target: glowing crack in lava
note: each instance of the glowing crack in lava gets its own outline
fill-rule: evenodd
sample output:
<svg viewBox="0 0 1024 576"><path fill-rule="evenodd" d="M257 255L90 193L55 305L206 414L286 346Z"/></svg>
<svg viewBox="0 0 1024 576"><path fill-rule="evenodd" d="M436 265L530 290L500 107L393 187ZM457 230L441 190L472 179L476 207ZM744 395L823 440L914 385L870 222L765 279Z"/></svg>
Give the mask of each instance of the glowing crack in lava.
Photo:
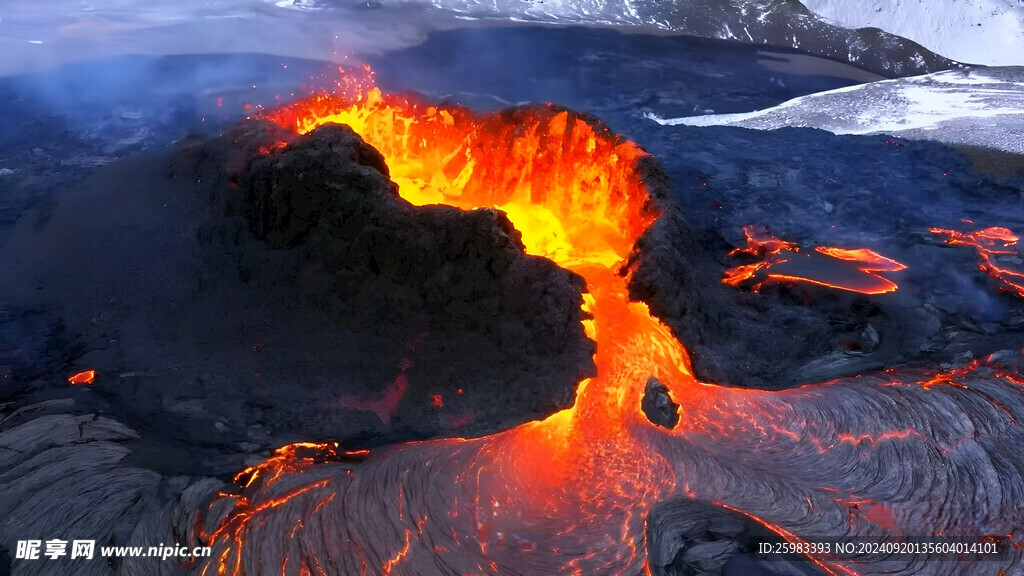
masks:
<svg viewBox="0 0 1024 576"><path fill-rule="evenodd" d="M797 244L778 239L765 228L748 225L743 228L746 246L729 251L729 256L747 255L759 258L760 261L731 268L724 273L722 282L733 287L749 282L753 291L759 291L766 283L801 282L870 295L876 295L897 291L898 285L878 275L879 272L896 272L906 269L905 265L866 248L852 249L819 246L812 252L802 252Z"/></svg>
<svg viewBox="0 0 1024 576"><path fill-rule="evenodd" d="M998 282L1002 290L1024 298L1024 267L1021 263L1024 254L1018 245L1019 237L1007 228L1001 227L990 227L970 232L965 232L931 227L930 232L946 237L946 242L951 245L962 245L974 247L981 261L978 265L979 269Z"/></svg>
<svg viewBox="0 0 1024 576"><path fill-rule="evenodd" d="M647 569L645 525L653 505L671 498L698 499L747 514L789 540L885 539L936 534L969 542L1000 534L1020 539L1019 519L1024 517L1024 464L1011 447L1023 441L1024 388L1013 372L982 364L960 372L888 372L782 391L735 389L696 381L685 348L643 303L629 301L626 277L619 270L635 243L663 209L648 191L645 152L588 117L553 106L520 108L484 115L423 105L350 83L335 95L319 95L264 115L303 134L326 122L345 122L384 154L403 197L415 204L442 202L464 208L497 207L509 214L530 253L546 256L587 279L585 332L597 342L597 376L579 383L574 406L546 419L478 439L446 439L391 446L358 458L324 445L328 457L298 457L287 447L260 465L240 473L235 490L221 493L197 519L196 536L215 547L213 557L193 568L199 574L456 574L637 574ZM1022 552L1011 545L998 562L940 564L936 555L916 555L910 560L877 554L856 558L814 557L829 574L900 573L989 573L1020 562ZM669 428L651 423L640 406L653 377L678 404L678 423Z"/></svg>

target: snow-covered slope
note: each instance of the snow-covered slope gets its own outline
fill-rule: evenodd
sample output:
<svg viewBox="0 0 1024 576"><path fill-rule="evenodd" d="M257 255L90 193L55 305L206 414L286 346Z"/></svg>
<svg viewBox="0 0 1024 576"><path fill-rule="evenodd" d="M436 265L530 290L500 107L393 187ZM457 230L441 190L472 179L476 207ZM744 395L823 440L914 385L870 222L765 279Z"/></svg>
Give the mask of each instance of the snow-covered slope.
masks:
<svg viewBox="0 0 1024 576"><path fill-rule="evenodd" d="M0 9L0 75L49 68L71 60L126 54L154 54L255 52L341 61L351 54L380 52L421 42L430 31L481 25L479 21L506 25L513 22L610 26L637 31L668 32L761 45L789 47L847 62L888 77L927 73L951 68L955 64L912 41L875 29L856 30L830 24L795 0L274 0L96 0L86 3L79 0L1 0Z"/></svg>
<svg viewBox="0 0 1024 576"><path fill-rule="evenodd" d="M857 30L830 23L808 9L798 0L451 0L384 0L409 4L428 2L436 9L469 18L505 19L516 21L576 24L596 24L661 30L746 43L790 47L852 63L876 73L892 77L924 73L951 68L955 64L925 49L916 42L879 30ZM339 0L317 0L317 6L329 6Z"/></svg>
<svg viewBox="0 0 1024 576"><path fill-rule="evenodd" d="M842 26L855 28L876 27L918 42L930 50L962 62L991 65L1024 64L1024 3L1020 0L872 0L862 1L840 0L801 0L806 7L825 18Z"/></svg>
<svg viewBox="0 0 1024 576"><path fill-rule="evenodd" d="M1024 67L976 68L942 72L923 76L876 82L800 97L771 108L750 113L710 115L669 119L648 117L664 125L717 126L734 126L768 130L786 127L813 127L839 134L890 134L907 138L935 140L951 144L965 144L990 147L1024 155Z"/></svg>

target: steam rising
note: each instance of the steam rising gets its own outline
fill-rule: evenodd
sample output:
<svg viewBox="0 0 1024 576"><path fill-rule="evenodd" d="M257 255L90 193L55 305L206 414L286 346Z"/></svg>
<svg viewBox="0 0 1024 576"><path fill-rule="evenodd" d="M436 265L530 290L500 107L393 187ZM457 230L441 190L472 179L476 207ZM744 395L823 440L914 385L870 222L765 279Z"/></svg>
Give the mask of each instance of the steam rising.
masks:
<svg viewBox="0 0 1024 576"><path fill-rule="evenodd" d="M541 2L510 0L226 0L174 2L170 0L144 3L128 0L102 0L89 4L67 0L45 3L15 0L0 10L0 48L6 56L0 66L0 75L39 71L72 61L128 54L262 53L343 62L352 55L381 52L420 43L429 32L498 22L514 22L626 27L636 30L670 32L749 43L793 47L857 63L873 71L895 76L948 68L951 63L912 42L877 31L853 31L826 23L796 0L707 0L697 3L625 0L561 0Z"/></svg>

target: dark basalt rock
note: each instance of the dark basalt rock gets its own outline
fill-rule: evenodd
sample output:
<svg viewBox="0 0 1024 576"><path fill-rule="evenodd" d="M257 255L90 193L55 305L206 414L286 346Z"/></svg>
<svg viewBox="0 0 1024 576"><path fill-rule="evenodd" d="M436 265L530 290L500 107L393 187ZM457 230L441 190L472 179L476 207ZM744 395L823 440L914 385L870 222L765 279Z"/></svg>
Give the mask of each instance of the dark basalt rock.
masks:
<svg viewBox="0 0 1024 576"><path fill-rule="evenodd" d="M705 381L741 386L780 388L839 378L900 365L963 362L962 356L980 358L999 349L1019 349L1024 343L1021 320L1024 300L999 292L997 285L977 269L977 257L972 250L949 246L927 230L933 226L971 230L960 218L1021 230L1018 214L1022 178L997 178L977 173L967 158L938 143L887 140L881 137L835 136L819 130L792 129L773 131L739 129L647 126L637 121L628 131L663 163L672 180L671 202L662 202L664 214L641 239L630 267L632 296L648 303L653 313L670 326L689 350L697 376ZM814 246L868 247L908 265L908 270L890 276L900 287L896 293L870 296L805 285L770 285L758 293L721 284L723 271L746 261L727 255L731 249L744 245L741 227L752 223L768 225L778 237L797 242L808 251ZM874 190L899 190L880 204Z"/></svg>
<svg viewBox="0 0 1024 576"><path fill-rule="evenodd" d="M641 407L644 413L651 422L660 426L671 429L679 423L678 404L673 402L667 387L653 377L646 383L644 395L641 402Z"/></svg>
<svg viewBox="0 0 1024 576"><path fill-rule="evenodd" d="M654 576L820 576L824 573L807 559L795 554L758 554L758 548L761 543L771 545L784 542L779 536L747 517L703 501L677 499L664 502L654 507L648 517L647 532L649 566Z"/></svg>
<svg viewBox="0 0 1024 576"><path fill-rule="evenodd" d="M592 371L592 343L584 337L580 323L582 279L544 259L525 255L519 234L502 212L486 209L465 212L448 206L413 207L399 196L382 156L345 125L325 125L300 138L264 122L246 122L223 136L185 152L172 168L175 175L200 174L208 207L197 232L203 264L198 276L202 291L243 294L242 307L262 307L269 321L293 310L313 315L326 332L343 331L367 336L366 348L346 351L347 356L364 355L367 362L390 363L394 381L365 382L354 390L318 386L315 391L297 393L296 386L259 387L259 401L306 420L293 429L325 438L354 433L396 440L405 437L484 433L545 415L571 404L575 383ZM275 357L303 355L312 363L328 362L300 349L306 344L299 338L296 346L260 350L266 372L276 370ZM336 396L343 396L341 412L359 416L360 426L345 426L337 417ZM334 423L331 429L307 424L321 418ZM392 343L382 349L374 340ZM318 371L309 365L301 373Z"/></svg>
<svg viewBox="0 0 1024 576"><path fill-rule="evenodd" d="M786 371L791 368L790 362L826 354L832 330L826 322L805 307L788 305L784 302L748 293L739 307L733 290L721 283L720 271L706 262L706 248L701 245L701 237L685 220L679 207L670 197L671 190L667 175L657 160L650 158L643 173L653 202L661 215L637 242L623 270L629 277L630 298L648 303L653 314L668 325L690 352L697 376L704 380L741 386L777 388L794 383Z"/></svg>
<svg viewBox="0 0 1024 576"><path fill-rule="evenodd" d="M2 254L4 266L34 290L11 291L12 309L38 305L44 318L56 318L68 346L36 352L38 379L0 402L0 494L0 541L23 538L94 538L108 546L190 541L178 527L194 527L197 513L232 475L290 440L334 440L339 448L315 455L327 463L361 458L346 448L432 436L484 434L543 417L570 404L578 380L592 372L593 343L585 338L580 321L582 279L544 259L528 256L505 214L494 210L461 211L444 205L415 208L400 198L380 155L345 126L326 126L300 138L265 122L245 122L219 137L164 155L123 162L101 170L58 203L48 221L19 226L11 246L37 247L25 255ZM89 564L95 574L145 574L189 570L169 561L156 565L152 559L110 559ZM70 388L64 377L82 368L99 371L93 386ZM40 562L27 566L44 574L57 565ZM0 572L5 568L7 550L0 549Z"/></svg>
<svg viewBox="0 0 1024 576"><path fill-rule="evenodd" d="M70 401L55 400L22 408L0 417L0 515L0 536L11 548L0 547L0 575L10 575L15 541L33 539L95 539L95 558L68 563L68 558L13 561L18 574L46 575L55 574L183 574L187 565L145 557L102 557L100 546L138 546L147 548L161 542L183 541L173 526L184 525L223 483L217 479L185 476L167 477L150 470L130 466L128 455L139 435L116 420L94 413L72 415L86 407Z"/></svg>
<svg viewBox="0 0 1024 576"><path fill-rule="evenodd" d="M5 576L9 576L11 568L11 557L4 547L0 545L0 575Z"/></svg>

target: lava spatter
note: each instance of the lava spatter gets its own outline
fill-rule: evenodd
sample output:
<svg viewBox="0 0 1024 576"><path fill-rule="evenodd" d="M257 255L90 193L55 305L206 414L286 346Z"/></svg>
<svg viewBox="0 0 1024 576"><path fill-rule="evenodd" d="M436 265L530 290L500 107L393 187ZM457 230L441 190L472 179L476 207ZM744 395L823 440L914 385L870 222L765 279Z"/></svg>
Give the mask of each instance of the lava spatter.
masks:
<svg viewBox="0 0 1024 576"><path fill-rule="evenodd" d="M1024 413L1024 386L987 366L945 373L894 371L780 391L728 388L695 380L686 349L643 303L631 301L621 265L660 210L645 181L646 152L589 117L555 106L522 107L479 116L464 109L432 106L380 92L367 77L343 80L335 94L321 94L262 115L301 134L329 122L346 123L383 154L402 197L414 205L444 203L468 210L486 206L503 210L520 233L527 252L550 259L586 278L584 330L596 343L597 375L579 383L574 406L542 420L477 439L445 439L384 447L356 463L353 454L318 459L285 450L239 475L240 493L222 493L205 513L201 539L214 547L213 559L196 569L205 574L519 574L572 575L648 573L644 535L647 515L655 504L669 498L696 498L747 514L789 541L884 539L893 527L908 535L936 531L965 540L1013 531L1009 519L1024 515L1024 499L1009 494L1024 483L1024 467L1008 450L1024 439L1018 420ZM926 555L911 562L881 554L852 558L825 554L812 558L827 574L934 573L941 558ZM852 262L883 289L887 281L873 274L902 266L873 252L834 250L821 256ZM651 423L641 406L652 378L678 416ZM767 252L793 250L787 242L753 237ZM1020 551L985 566L993 569L1021 562ZM968 564L941 565L945 574L974 573ZM922 477L921 470L944 470L942 477Z"/></svg>

